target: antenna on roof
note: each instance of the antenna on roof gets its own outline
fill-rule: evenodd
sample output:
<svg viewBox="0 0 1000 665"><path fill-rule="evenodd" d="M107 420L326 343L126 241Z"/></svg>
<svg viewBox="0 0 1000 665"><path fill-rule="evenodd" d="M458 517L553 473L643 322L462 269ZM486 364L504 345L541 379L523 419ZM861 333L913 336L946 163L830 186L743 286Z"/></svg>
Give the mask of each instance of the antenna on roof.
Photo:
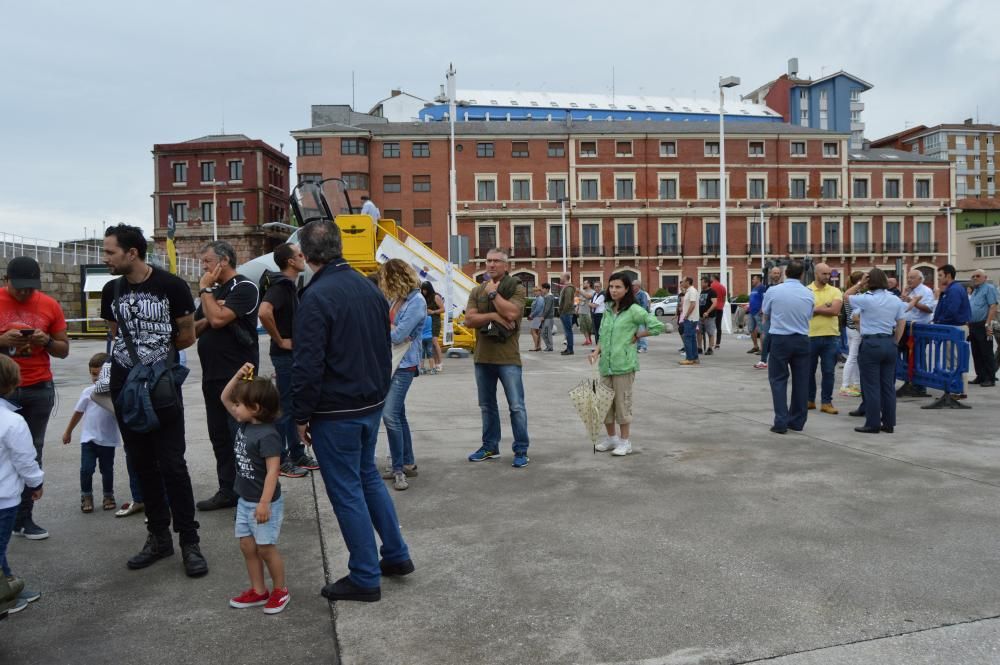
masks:
<svg viewBox="0 0 1000 665"><path fill-rule="evenodd" d="M612 69L612 104L615 104L615 68L613 64Z"/></svg>
<svg viewBox="0 0 1000 665"><path fill-rule="evenodd" d="M222 109L221 114L221 134L225 136L225 99L223 98L221 106Z"/></svg>
<svg viewBox="0 0 1000 665"><path fill-rule="evenodd" d="M355 73L353 69L351 73L352 75L352 104L351 106L352 110L356 110L355 93Z"/></svg>

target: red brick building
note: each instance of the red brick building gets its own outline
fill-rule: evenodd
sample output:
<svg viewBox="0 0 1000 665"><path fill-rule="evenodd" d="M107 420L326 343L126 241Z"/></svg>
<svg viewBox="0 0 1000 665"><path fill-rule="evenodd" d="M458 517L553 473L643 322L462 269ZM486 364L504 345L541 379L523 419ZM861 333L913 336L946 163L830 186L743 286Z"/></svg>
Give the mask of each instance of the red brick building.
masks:
<svg viewBox="0 0 1000 665"><path fill-rule="evenodd" d="M239 135L212 135L179 143L154 145L154 238L159 242L165 240L168 214L172 214L176 223L176 240L179 256L195 256L201 245L213 238L213 231L233 245L241 262L267 252L288 234L260 228L267 222L287 222L290 163L289 157L264 142Z"/></svg>
<svg viewBox="0 0 1000 665"><path fill-rule="evenodd" d="M472 275L483 272L486 250L497 245L510 251L513 273L534 284L554 279L562 272L563 247L560 198L565 198L568 264L574 279L605 278L618 268L633 271L654 291L662 287L675 292L679 277L716 273L719 269L719 143L717 122L622 121L604 122L489 121L456 123L458 231L469 238L472 261L462 268ZM828 262L841 276L855 268L877 266L892 270L900 257L906 267L923 267L934 282L933 266L946 262L947 236L945 215L938 209L950 200L948 163L894 150L852 151L847 148L850 135L776 123L730 122L726 126L728 264L733 293L747 293L750 273L760 272L760 218L763 205L765 258L808 256ZM298 178L344 177L353 201L369 193L386 217L400 220L405 229L443 254L447 252L449 142L447 122L322 125L292 132L298 143Z"/></svg>

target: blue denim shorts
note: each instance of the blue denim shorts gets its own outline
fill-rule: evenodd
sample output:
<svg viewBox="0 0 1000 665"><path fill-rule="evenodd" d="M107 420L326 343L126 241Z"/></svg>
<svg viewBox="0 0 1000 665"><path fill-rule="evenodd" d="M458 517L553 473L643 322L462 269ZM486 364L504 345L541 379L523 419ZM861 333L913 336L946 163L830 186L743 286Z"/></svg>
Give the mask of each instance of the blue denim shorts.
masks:
<svg viewBox="0 0 1000 665"><path fill-rule="evenodd" d="M284 497L282 496L271 503L271 510L270 519L264 523L258 523L255 517L256 503L247 501L241 498L238 499L235 524L235 537L240 538L253 536L257 545L273 545L277 544L283 518Z"/></svg>

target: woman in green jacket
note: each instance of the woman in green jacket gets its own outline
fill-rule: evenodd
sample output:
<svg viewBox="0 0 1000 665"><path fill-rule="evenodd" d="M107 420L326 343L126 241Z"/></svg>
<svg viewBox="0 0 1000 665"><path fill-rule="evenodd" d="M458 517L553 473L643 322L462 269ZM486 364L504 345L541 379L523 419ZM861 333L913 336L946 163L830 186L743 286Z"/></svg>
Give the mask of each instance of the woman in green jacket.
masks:
<svg viewBox="0 0 1000 665"><path fill-rule="evenodd" d="M602 383L615 391L614 400L605 418L607 435L597 444L596 450L602 452L611 450L613 455L624 456L632 452L629 436L632 417L632 391L635 375L639 368L636 344L639 338L660 334L665 327L654 315L635 303L631 279L627 273L617 271L609 279L605 300L609 303L601 322L598 344L588 357L591 363L599 362L599 371ZM620 428L620 436L616 436L615 423Z"/></svg>

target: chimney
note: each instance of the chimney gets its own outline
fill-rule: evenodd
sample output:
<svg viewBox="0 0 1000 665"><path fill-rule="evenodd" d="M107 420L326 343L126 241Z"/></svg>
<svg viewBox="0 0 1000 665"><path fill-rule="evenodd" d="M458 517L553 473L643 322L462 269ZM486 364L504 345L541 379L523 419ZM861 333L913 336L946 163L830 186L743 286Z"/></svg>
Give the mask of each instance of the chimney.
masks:
<svg viewBox="0 0 1000 665"><path fill-rule="evenodd" d="M789 77L796 78L798 74L799 70L799 64L797 56L796 58L790 58L788 61L788 73Z"/></svg>
<svg viewBox="0 0 1000 665"><path fill-rule="evenodd" d="M963 124L966 125L970 126L973 125L973 118L968 118L966 119L965 119Z"/></svg>
<svg viewBox="0 0 1000 665"><path fill-rule="evenodd" d="M392 89L390 92L390 96L393 97L399 96L401 94L401 90L399 89Z"/></svg>

